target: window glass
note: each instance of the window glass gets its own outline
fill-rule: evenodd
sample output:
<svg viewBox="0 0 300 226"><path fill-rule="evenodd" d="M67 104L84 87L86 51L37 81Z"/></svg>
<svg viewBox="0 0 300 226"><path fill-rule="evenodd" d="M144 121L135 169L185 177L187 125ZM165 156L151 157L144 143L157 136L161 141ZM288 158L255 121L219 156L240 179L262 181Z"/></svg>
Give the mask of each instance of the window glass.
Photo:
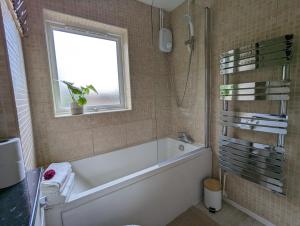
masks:
<svg viewBox="0 0 300 226"><path fill-rule="evenodd" d="M59 91L57 95L58 101L62 108L68 107L71 101L71 99L66 86L62 83L58 81L65 80L74 83L75 86L85 86L91 84L97 89L99 96L93 93L87 96L88 103L87 106L120 106L122 101L121 98L120 81L118 61L118 45L117 41L103 38L95 37L57 30L53 30L53 40L55 49L55 53L57 70L57 80Z"/></svg>

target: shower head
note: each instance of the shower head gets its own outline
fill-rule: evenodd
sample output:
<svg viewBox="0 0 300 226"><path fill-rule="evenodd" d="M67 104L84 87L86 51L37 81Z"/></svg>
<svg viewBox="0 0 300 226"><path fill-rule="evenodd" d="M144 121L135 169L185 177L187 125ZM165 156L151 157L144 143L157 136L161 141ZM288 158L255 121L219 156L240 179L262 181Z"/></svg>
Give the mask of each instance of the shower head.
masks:
<svg viewBox="0 0 300 226"><path fill-rule="evenodd" d="M189 32L189 36L192 37L194 36L194 28L191 15L187 14L186 15L185 13L184 18L188 26Z"/></svg>
<svg viewBox="0 0 300 226"><path fill-rule="evenodd" d="M187 41L185 41L185 45L186 45L189 51L189 52L193 52L194 48L194 39L195 41L194 34L194 28L191 15L187 14L183 16L185 17L184 18L187 24L188 30L188 36L189 36Z"/></svg>

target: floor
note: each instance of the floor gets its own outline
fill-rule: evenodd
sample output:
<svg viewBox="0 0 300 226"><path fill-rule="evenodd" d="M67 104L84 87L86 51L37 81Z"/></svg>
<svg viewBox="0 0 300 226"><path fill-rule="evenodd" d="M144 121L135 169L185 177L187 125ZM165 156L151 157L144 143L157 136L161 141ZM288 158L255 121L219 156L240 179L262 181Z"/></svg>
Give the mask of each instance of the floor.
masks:
<svg viewBox="0 0 300 226"><path fill-rule="evenodd" d="M190 208L175 219L166 226L219 226L219 225L200 210L196 207L192 207Z"/></svg>
<svg viewBox="0 0 300 226"><path fill-rule="evenodd" d="M201 204L190 208L175 219L166 226L262 226L264 225L244 213L232 206L224 202L222 210L214 214L208 212L208 210Z"/></svg>

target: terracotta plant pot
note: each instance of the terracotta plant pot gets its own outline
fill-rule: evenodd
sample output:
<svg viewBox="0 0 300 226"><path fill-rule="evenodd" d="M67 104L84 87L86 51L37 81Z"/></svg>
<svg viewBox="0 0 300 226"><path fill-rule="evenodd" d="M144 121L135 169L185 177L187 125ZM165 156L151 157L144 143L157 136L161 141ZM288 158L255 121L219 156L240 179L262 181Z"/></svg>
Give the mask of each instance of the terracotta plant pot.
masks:
<svg viewBox="0 0 300 226"><path fill-rule="evenodd" d="M78 115L83 114L83 106L78 105L78 103L76 102L72 102L70 108L71 106L71 114L74 115Z"/></svg>

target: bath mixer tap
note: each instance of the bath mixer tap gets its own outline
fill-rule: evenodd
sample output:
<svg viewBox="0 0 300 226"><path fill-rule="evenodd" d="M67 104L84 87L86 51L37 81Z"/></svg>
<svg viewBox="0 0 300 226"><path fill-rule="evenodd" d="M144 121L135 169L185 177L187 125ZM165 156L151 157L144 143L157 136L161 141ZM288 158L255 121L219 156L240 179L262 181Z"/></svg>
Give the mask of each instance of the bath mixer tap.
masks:
<svg viewBox="0 0 300 226"><path fill-rule="evenodd" d="M178 140L183 142L192 144L194 141L194 140L188 133L184 132L178 132L178 136L177 138Z"/></svg>

